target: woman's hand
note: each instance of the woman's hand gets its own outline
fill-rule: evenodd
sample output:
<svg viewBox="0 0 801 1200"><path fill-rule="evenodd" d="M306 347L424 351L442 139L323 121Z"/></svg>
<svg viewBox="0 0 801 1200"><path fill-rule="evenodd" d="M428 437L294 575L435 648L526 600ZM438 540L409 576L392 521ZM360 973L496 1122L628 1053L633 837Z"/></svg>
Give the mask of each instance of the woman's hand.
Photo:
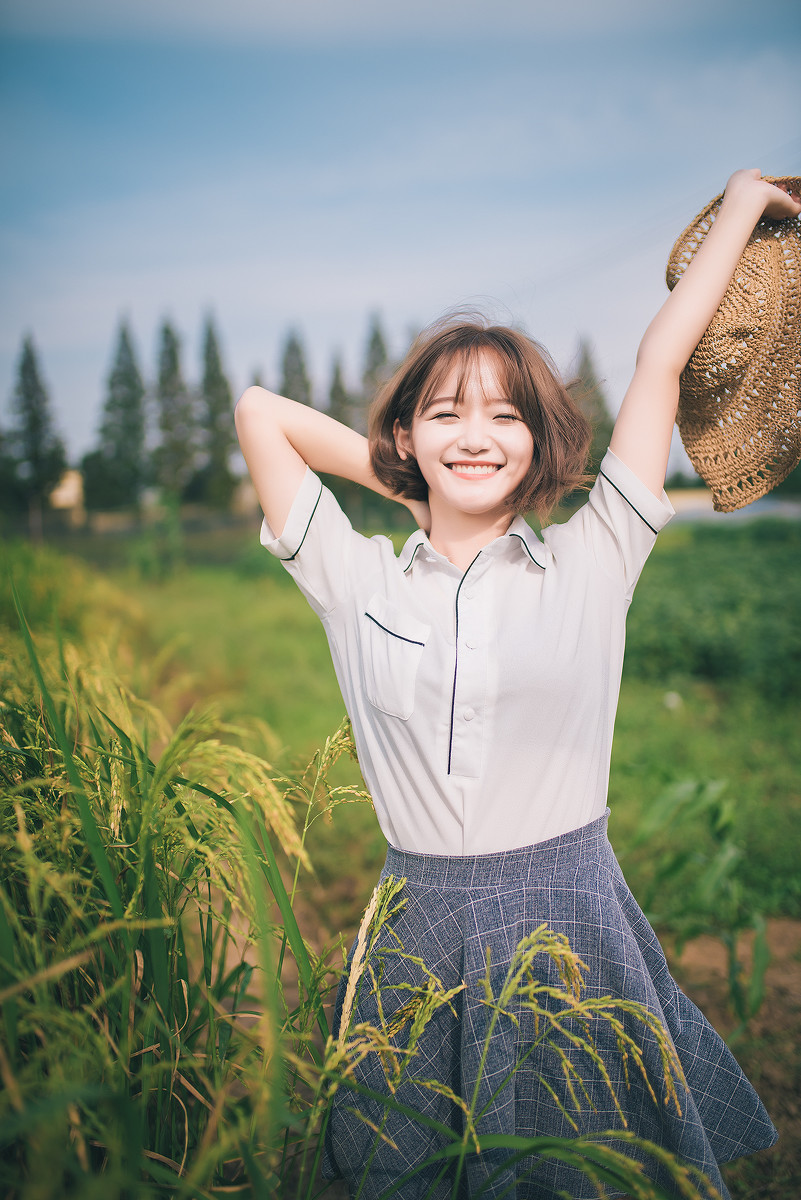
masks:
<svg viewBox="0 0 801 1200"><path fill-rule="evenodd" d="M751 193L760 198L762 215L775 220L792 218L801 214L801 197L785 186L772 184L762 178L761 173L758 169L743 169L734 173L727 183L724 194L724 201L730 204L745 195Z"/></svg>
<svg viewBox="0 0 801 1200"><path fill-rule="evenodd" d="M430 532L431 524L431 516L428 502L422 501L404 499L402 501L410 511L415 521L421 530L427 534Z"/></svg>

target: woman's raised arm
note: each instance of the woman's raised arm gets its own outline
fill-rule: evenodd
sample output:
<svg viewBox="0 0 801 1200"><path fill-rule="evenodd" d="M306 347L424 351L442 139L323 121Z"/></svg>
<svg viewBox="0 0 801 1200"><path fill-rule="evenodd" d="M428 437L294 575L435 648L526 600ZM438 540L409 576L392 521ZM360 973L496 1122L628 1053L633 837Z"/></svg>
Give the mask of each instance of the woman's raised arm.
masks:
<svg viewBox="0 0 801 1200"><path fill-rule="evenodd" d="M393 495L376 478L371 468L366 438L322 412L253 385L245 391L235 407L235 419L238 438L249 472L268 523L278 537L282 532L307 465L314 471L332 474L354 482L406 505L419 523L425 524L427 505Z"/></svg>
<svg viewBox="0 0 801 1200"><path fill-rule="evenodd" d="M267 521L277 536L282 532L307 465L313 470L334 474L387 494L370 469L367 439L324 413L253 385L245 391L236 405L235 422L241 448Z"/></svg>
<svg viewBox="0 0 801 1200"><path fill-rule="evenodd" d="M679 281L647 329L639 348L635 372L618 415L610 447L657 496L662 493L673 427L678 405L680 375L718 308L755 225L763 215L778 219L793 217L801 213L800 199L763 180L759 170L740 170L731 177L712 227Z"/></svg>

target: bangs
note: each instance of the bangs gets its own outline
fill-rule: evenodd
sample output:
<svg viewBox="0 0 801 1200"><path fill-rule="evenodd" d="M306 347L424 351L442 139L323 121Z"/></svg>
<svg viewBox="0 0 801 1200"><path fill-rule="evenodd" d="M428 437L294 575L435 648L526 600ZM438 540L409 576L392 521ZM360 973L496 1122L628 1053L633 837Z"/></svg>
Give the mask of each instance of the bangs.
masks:
<svg viewBox="0 0 801 1200"><path fill-rule="evenodd" d="M451 399L451 395L439 396L446 378L456 369L457 373L456 388L452 398L457 407L464 403L465 392L471 379L478 371L483 362L489 362L495 374L491 395L482 384L483 397L485 401L500 400L510 403L521 416L525 416L525 386L518 366L505 355L489 340L477 339L471 344L454 347L449 354L441 356L434 364L420 391L414 415L422 415L439 399Z"/></svg>

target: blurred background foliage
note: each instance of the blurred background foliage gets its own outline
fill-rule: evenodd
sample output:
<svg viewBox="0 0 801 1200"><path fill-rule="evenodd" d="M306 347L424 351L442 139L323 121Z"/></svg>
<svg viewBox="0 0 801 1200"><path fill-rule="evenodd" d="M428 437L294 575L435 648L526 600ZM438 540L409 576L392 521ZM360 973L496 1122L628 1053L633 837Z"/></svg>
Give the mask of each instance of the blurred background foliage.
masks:
<svg viewBox="0 0 801 1200"><path fill-rule="evenodd" d="M765 700L788 700L801 695L801 590L798 567L801 560L801 525L797 522L762 519L733 525L724 532L715 525L699 523L677 528L652 557L634 603L628 628L626 670L630 676L667 683L679 676L752 687Z"/></svg>

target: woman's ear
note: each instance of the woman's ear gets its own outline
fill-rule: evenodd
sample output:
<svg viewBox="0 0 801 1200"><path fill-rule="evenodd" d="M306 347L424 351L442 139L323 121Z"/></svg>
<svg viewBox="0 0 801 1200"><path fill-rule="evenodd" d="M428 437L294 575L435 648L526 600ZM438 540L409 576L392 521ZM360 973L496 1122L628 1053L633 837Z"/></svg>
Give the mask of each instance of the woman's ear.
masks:
<svg viewBox="0 0 801 1200"><path fill-rule="evenodd" d="M414 458L411 429L404 429L401 425L400 421L396 419L393 426L393 434L396 450L400 459Z"/></svg>

